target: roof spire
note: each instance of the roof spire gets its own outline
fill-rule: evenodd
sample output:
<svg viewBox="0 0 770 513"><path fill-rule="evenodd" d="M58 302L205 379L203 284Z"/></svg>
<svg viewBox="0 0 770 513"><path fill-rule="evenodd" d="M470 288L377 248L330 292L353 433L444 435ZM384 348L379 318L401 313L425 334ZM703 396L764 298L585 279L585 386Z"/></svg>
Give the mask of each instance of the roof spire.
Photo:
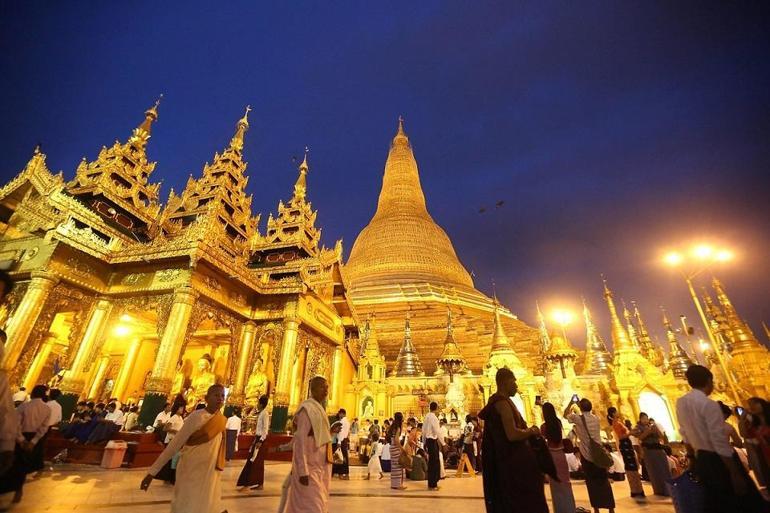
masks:
<svg viewBox="0 0 770 513"><path fill-rule="evenodd" d="M447 332L442 353L436 362L437 368L449 373L451 382L453 379L453 375L465 369L465 361L453 336L453 330L451 310L447 304Z"/></svg>
<svg viewBox="0 0 770 513"><path fill-rule="evenodd" d="M299 171L299 175L294 187L294 197L292 201L300 200L304 201L306 196L307 186L307 181L306 176L309 169L308 162L307 162L309 150L306 145L304 152L304 158L298 169Z"/></svg>
<svg viewBox="0 0 770 513"><path fill-rule="evenodd" d="M407 376L420 376L424 375L422 367L415 349L412 343L411 337L410 318L410 313L407 311L405 322L404 334L404 338L393 373L393 375L400 377Z"/></svg>
<svg viewBox="0 0 770 513"><path fill-rule="evenodd" d="M156 121L158 117L158 112L157 110L161 101L164 95L161 93L152 107L145 111L145 119L140 126L149 136L151 128L151 123Z"/></svg>
<svg viewBox="0 0 770 513"><path fill-rule="evenodd" d="M669 345L668 366L676 378L685 379L685 374L690 365L693 363L679 344L674 330L667 316L665 308L662 305L661 308L663 319L663 323L666 328Z"/></svg>
<svg viewBox="0 0 770 513"><path fill-rule="evenodd" d="M592 320L591 314L584 297L582 297L584 319L586 327L586 351L585 358L584 373L589 374L602 374L608 371L612 361L612 358L608 351L605 343L599 334L597 329Z"/></svg>
<svg viewBox="0 0 770 513"><path fill-rule="evenodd" d="M250 105L247 105L243 117L238 121L236 131L230 143L230 149L240 152L243 150L244 142L244 137L245 133L249 128L248 115L251 110Z"/></svg>
<svg viewBox="0 0 770 513"><path fill-rule="evenodd" d="M602 276L604 291L604 296L610 313L611 321L611 330L613 345L615 353L626 351L635 351L634 346L622 324L617 312L613 299L613 295L608 286L606 279Z"/></svg>
<svg viewBox="0 0 770 513"><path fill-rule="evenodd" d="M538 324L539 336L541 345L541 349L543 353L547 352L551 345L551 340L547 328L545 321L545 318L540 309L538 301L536 301L536 305Z"/></svg>
<svg viewBox="0 0 770 513"><path fill-rule="evenodd" d="M402 144L409 145L409 141L404 129L404 118L400 115L398 119L398 127L396 135L394 137L392 144L394 145L398 144Z"/></svg>

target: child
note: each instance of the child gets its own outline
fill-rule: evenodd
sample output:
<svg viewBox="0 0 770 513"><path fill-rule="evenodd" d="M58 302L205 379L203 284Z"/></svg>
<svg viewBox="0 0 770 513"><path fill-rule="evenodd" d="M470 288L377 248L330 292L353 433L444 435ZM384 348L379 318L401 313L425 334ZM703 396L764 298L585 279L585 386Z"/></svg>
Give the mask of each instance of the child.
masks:
<svg viewBox="0 0 770 513"><path fill-rule="evenodd" d="M368 463L368 472L366 478L368 481L372 473L379 473L379 479L383 479L383 474L380 460L380 456L382 453L382 445L378 442L379 438L379 434L377 432L373 432L370 436L371 444L371 448L370 457Z"/></svg>

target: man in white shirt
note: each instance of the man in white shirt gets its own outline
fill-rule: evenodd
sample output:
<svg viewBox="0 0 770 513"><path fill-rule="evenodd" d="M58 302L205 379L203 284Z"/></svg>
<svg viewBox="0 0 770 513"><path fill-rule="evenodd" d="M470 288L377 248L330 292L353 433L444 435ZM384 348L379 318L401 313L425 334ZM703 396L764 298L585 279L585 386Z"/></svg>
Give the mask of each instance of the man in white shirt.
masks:
<svg viewBox="0 0 770 513"><path fill-rule="evenodd" d="M240 417L240 408L236 407L233 411L231 416L227 420L225 429L226 441L226 460L229 461L232 459L234 454L237 449L237 439L241 429L242 420Z"/></svg>
<svg viewBox="0 0 770 513"><path fill-rule="evenodd" d="M340 409L338 413L338 418L341 425L340 431L337 435L337 442L343 456L343 463L333 465L333 474L338 473L341 479L345 480L349 479L349 459L348 454L350 446L350 442L349 438L351 425L346 416L346 409Z"/></svg>
<svg viewBox="0 0 770 513"><path fill-rule="evenodd" d="M49 390L49 394L48 400L46 404L50 410L51 414L49 418L48 423L49 428L54 426L58 427L59 424L62 420L62 408L60 404L57 399L61 394L61 390L54 388Z"/></svg>
<svg viewBox="0 0 770 513"><path fill-rule="evenodd" d="M17 392L13 394L13 401L15 406L18 407L19 405L27 400L27 395L26 388L22 385Z"/></svg>
<svg viewBox="0 0 770 513"><path fill-rule="evenodd" d="M714 390L713 375L707 368L699 365L691 365L686 372L686 377L692 390L677 400L676 407L680 427L679 431L687 445L688 453L695 461L694 469L704 484L706 513L758 512L765 511L766 505L735 455L724 428L724 418L718 404L708 397Z"/></svg>
<svg viewBox="0 0 770 513"><path fill-rule="evenodd" d="M14 464L6 476L1 476L7 491L15 491L13 502L17 503L21 500L23 487L27 474L36 472L44 468L45 436L48 431L48 419L50 415L50 410L44 401L46 390L45 385L36 385L32 391L30 400L21 404L17 409L20 424L20 428L17 432L17 455L22 451L28 455L22 465Z"/></svg>
<svg viewBox="0 0 770 513"><path fill-rule="evenodd" d="M428 455L428 466L427 473L428 489L435 491L439 490L438 482L440 478L440 470L439 451L443 443L439 421L437 416L438 406L437 402L431 402L429 407L430 411L425 417L423 424L423 434Z"/></svg>

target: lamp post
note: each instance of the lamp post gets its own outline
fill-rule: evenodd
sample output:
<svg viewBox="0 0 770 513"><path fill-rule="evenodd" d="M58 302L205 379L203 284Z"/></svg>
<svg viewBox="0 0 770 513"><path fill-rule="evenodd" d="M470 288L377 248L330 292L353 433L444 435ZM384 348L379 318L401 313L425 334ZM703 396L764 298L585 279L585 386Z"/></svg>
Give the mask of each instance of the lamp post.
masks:
<svg viewBox="0 0 770 513"><path fill-rule="evenodd" d="M734 257L731 251L724 249L716 249L709 245L701 244L691 249L689 259L686 254L679 252L671 252L665 255L664 262L668 265L679 270L687 285L691 296L701 319L717 360L724 374L736 404L742 404L732 376L725 363L721 349L711 329L707 318L695 291L692 280L715 264L729 261ZM694 267L689 272L682 267L687 263Z"/></svg>

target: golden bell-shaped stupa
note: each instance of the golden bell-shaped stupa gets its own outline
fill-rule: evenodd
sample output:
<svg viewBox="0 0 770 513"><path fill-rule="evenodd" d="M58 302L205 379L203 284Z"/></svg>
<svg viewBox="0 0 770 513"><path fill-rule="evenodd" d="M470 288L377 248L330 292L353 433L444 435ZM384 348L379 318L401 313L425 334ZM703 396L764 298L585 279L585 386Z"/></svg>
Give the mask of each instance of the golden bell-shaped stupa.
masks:
<svg viewBox="0 0 770 513"><path fill-rule="evenodd" d="M392 142L385 166L383 182L376 212L370 222L359 234L352 248L346 267L346 273L353 291L360 286L374 283L405 284L420 282L473 288L473 282L470 275L459 261L449 238L442 228L438 226L427 211L425 199L420 183L417 164L408 138L403 130L403 121L399 120L398 131Z"/></svg>

